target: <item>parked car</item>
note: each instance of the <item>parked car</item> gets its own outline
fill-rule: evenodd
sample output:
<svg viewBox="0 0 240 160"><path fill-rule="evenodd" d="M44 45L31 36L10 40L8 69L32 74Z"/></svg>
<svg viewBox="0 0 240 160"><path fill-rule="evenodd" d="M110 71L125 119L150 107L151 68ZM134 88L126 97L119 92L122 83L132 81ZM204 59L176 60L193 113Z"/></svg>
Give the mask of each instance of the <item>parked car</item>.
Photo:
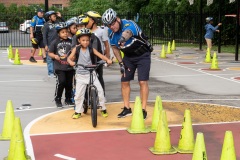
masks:
<svg viewBox="0 0 240 160"><path fill-rule="evenodd" d="M0 32L7 32L8 34L9 30L9 29L6 22L0 22Z"/></svg>
<svg viewBox="0 0 240 160"><path fill-rule="evenodd" d="M30 34L30 26L31 20L25 20L24 23L20 24L19 30L22 32L24 32L28 34Z"/></svg>

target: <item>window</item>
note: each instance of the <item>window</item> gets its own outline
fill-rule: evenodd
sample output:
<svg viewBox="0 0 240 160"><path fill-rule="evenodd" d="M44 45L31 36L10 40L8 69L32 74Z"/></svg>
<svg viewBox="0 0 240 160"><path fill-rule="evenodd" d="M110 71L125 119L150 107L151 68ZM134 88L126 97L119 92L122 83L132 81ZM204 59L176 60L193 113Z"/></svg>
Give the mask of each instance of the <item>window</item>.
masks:
<svg viewBox="0 0 240 160"><path fill-rule="evenodd" d="M57 8L62 10L63 8L62 4L52 4L53 7Z"/></svg>

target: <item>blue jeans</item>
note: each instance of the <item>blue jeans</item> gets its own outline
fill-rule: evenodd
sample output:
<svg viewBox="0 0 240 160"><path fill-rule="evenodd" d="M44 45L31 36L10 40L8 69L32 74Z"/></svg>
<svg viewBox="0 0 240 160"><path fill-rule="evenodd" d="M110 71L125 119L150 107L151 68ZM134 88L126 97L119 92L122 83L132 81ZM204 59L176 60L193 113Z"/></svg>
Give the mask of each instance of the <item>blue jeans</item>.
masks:
<svg viewBox="0 0 240 160"><path fill-rule="evenodd" d="M54 74L53 63L53 62L52 58L48 56L48 52L46 52L46 59L47 63L48 75L50 75Z"/></svg>

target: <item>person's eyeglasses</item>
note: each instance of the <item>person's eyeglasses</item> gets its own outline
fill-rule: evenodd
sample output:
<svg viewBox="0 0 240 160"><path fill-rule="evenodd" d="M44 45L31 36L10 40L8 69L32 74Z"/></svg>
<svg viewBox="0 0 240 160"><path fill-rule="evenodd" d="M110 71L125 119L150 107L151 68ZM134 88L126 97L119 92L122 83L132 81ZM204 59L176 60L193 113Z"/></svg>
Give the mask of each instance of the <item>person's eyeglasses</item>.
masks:
<svg viewBox="0 0 240 160"><path fill-rule="evenodd" d="M112 23L108 25L109 27L114 26L117 21L117 19L115 19Z"/></svg>

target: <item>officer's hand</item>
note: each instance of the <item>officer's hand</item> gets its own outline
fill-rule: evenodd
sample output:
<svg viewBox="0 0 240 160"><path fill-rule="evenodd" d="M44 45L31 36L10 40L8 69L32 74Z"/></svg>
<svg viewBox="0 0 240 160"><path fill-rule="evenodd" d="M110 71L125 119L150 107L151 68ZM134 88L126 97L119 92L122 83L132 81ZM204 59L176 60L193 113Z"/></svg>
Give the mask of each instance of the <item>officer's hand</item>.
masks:
<svg viewBox="0 0 240 160"><path fill-rule="evenodd" d="M129 71L131 70L125 66L123 62L122 62L118 64L120 65L120 71L123 77L127 76L126 75L125 73L127 68L128 72Z"/></svg>

